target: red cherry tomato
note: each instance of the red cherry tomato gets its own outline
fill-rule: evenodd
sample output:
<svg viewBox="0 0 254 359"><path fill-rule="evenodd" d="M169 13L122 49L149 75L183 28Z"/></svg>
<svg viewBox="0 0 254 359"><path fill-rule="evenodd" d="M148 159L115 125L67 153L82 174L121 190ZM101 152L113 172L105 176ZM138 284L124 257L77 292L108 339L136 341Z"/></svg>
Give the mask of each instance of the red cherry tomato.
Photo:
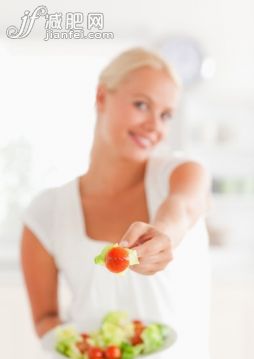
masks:
<svg viewBox="0 0 254 359"><path fill-rule="evenodd" d="M104 353L103 350L97 347L90 347L88 350L88 355L89 359L100 359L104 357Z"/></svg>
<svg viewBox="0 0 254 359"><path fill-rule="evenodd" d="M117 273L124 271L129 265L129 255L128 251L124 248L120 247L113 247L107 254L105 260L106 267L112 272Z"/></svg>
<svg viewBox="0 0 254 359"><path fill-rule="evenodd" d="M106 351L105 352L106 358L109 359L120 359L121 357L121 352L120 348L114 345L107 347Z"/></svg>

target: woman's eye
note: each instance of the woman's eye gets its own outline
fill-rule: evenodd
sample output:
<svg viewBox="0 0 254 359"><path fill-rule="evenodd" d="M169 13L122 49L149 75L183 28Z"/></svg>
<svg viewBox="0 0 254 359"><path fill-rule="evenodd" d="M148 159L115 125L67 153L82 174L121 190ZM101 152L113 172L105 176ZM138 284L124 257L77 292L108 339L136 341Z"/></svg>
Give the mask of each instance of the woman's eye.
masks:
<svg viewBox="0 0 254 359"><path fill-rule="evenodd" d="M143 101L137 101L135 102L134 103L135 107L136 107L142 110L146 110L148 107L147 103Z"/></svg>
<svg viewBox="0 0 254 359"><path fill-rule="evenodd" d="M172 114L170 112L166 112L162 114L161 117L163 121L167 121L172 119Z"/></svg>

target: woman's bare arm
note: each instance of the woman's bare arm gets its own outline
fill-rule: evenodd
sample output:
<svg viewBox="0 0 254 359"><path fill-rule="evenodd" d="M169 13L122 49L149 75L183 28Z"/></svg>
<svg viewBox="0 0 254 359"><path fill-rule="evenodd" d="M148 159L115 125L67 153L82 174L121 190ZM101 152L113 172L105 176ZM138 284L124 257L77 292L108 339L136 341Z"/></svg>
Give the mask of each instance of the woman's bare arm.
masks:
<svg viewBox="0 0 254 359"><path fill-rule="evenodd" d="M197 163L189 161L177 166L171 174L169 178L169 191L167 196L158 209L152 223L136 222L132 223L120 241L120 245L124 247L134 248L137 252L139 259L139 264L130 267L131 269L141 274L150 275L164 269L173 259L173 250L180 244L186 233L206 211L210 190L210 178L205 168Z"/></svg>
<svg viewBox="0 0 254 359"><path fill-rule="evenodd" d="M37 238L29 228L25 226L23 230L21 245L21 264L31 306L33 320L36 332L39 337L43 336L46 332L61 323L59 316L58 300L57 296L58 278L57 268L51 255L46 251Z"/></svg>
<svg viewBox="0 0 254 359"><path fill-rule="evenodd" d="M172 240L173 249L178 246L187 230L195 224L199 217L205 213L208 205L210 186L210 179L206 170L199 164L195 162L185 162L175 168L169 179L169 193L167 197L160 206L156 214L153 224L157 229L169 235Z"/></svg>

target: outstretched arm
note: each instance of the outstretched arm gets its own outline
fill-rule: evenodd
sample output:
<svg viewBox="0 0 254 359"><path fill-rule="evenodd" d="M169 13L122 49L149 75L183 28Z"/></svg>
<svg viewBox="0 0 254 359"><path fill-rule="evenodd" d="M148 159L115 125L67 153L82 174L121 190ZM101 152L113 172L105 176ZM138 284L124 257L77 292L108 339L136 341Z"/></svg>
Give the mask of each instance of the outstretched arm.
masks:
<svg viewBox="0 0 254 359"><path fill-rule="evenodd" d="M206 171L202 166L195 162L185 162L175 168L169 179L169 192L167 197L160 206L152 223L135 222L130 226L120 242L123 247L135 248L138 255L140 264L132 266L131 269L141 274L150 275L162 270L166 267L173 258L173 249L179 245L188 229L197 221L200 216L204 214L206 209L210 185L210 180Z"/></svg>
<svg viewBox="0 0 254 359"><path fill-rule="evenodd" d="M183 238L188 229L194 225L200 216L206 212L209 195L210 183L210 179L205 169L199 164L195 162L185 162L175 168L169 179L169 192L167 197L160 206L152 223L158 230L168 235L172 242L172 247L174 248L178 246Z"/></svg>

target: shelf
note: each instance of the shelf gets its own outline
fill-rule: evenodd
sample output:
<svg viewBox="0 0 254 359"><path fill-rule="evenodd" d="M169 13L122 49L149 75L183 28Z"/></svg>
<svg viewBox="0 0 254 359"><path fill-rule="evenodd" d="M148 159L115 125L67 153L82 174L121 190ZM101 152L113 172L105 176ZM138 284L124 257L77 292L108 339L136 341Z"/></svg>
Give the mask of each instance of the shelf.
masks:
<svg viewBox="0 0 254 359"><path fill-rule="evenodd" d="M238 204L252 206L254 207L254 194L252 195L244 195L224 194L212 194L211 202L217 204Z"/></svg>
<svg viewBox="0 0 254 359"><path fill-rule="evenodd" d="M200 146L188 144L187 145L186 147L188 151L195 153L195 152L201 155L205 158L219 157L223 156L224 157L237 157L241 158L246 157L249 159L254 158L254 148L250 148L228 147L222 147L216 146L209 148L205 148L205 145L200 144Z"/></svg>

